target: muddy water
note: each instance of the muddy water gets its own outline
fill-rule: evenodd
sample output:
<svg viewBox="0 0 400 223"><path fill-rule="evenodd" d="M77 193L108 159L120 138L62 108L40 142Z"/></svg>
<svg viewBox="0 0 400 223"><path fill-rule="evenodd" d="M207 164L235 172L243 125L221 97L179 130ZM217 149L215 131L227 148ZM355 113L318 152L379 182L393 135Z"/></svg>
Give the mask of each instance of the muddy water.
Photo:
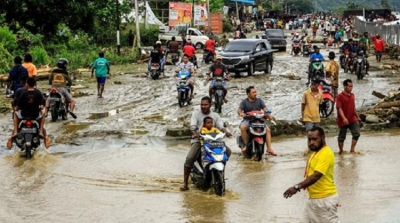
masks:
<svg viewBox="0 0 400 223"><path fill-rule="evenodd" d="M107 83L103 99L95 98L95 86L91 88L93 96L77 98L76 113L79 119L45 124L53 144L50 151L39 150L33 160L26 161L13 152L4 150L5 140L11 131L12 121L8 113L0 118L1 133L0 168L0 222L25 222L29 220L48 222L266 222L298 222L307 195L303 192L288 200L282 198L283 191L302 180L306 159L303 155L305 139L293 138L283 141L273 138L274 149L280 155L258 163L243 160L239 157L234 138L226 141L235 153L227 166L227 192L225 197L219 198L208 192L199 191L192 187L189 192L182 193L177 190L182 182L182 166L189 145L187 141L178 141L165 137L166 128L183 127L193 110L199 109L200 98L209 94L202 75L207 71L207 66L203 64L197 72L194 104L180 109L177 104L175 84L176 80L171 76L176 67L166 66L166 76L156 81L128 73L112 77ZM342 205L339 211L342 222L398 222L400 176L397 172L400 153L395 147L400 138L395 134L388 134L363 136L357 148L363 152L357 155L347 154L336 158L336 178ZM293 57L286 52L276 53L272 75L257 73L253 77L236 78L229 82L228 103L224 105L221 117L230 123L229 127L235 135L239 134L237 125L240 121L236 113L239 102L246 97L244 89L250 85L256 86L260 97L264 99L276 118L293 120L300 116L301 93L305 90L307 58ZM381 78L376 71L371 73L365 80L353 82L357 108L378 101L371 94L372 90L384 92L399 87L390 83L399 83L399 78ZM290 80L284 76L293 73L302 80ZM335 137L329 137L328 142L336 150ZM131 73L135 73L146 68L134 66ZM354 75L342 74L341 79L348 78L356 79ZM323 55L327 56L328 51L322 50ZM113 84L115 80L122 84Z"/></svg>
<svg viewBox="0 0 400 223"><path fill-rule="evenodd" d="M293 138L275 142L274 147L280 156L266 159L259 163L243 160L236 152L226 167L227 192L225 197L217 197L210 192L199 191L192 186L188 192L179 192L177 188L181 185L182 166L188 146L186 142L165 142L149 138L146 145L133 144L120 139L90 139L85 146L56 146L48 153L41 151L31 160L27 161L15 155L3 155L0 159L0 201L0 222L25 222L29 221L54 222L236 222L298 222L307 197L306 192L302 192L287 200L281 195L287 188L302 180L306 158L303 154L306 142L304 138ZM336 182L340 196L341 207L339 212L342 222L398 222L399 216L400 177L398 173L400 150L393 147L400 139L398 133L362 136L358 146L359 154L336 155ZM336 151L335 137L328 137L328 143Z"/></svg>

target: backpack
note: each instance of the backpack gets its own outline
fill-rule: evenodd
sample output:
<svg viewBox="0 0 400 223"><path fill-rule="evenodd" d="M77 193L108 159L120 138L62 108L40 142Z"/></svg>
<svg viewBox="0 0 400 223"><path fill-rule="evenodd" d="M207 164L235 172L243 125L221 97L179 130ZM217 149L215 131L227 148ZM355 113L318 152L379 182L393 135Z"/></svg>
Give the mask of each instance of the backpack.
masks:
<svg viewBox="0 0 400 223"><path fill-rule="evenodd" d="M54 73L53 75L53 79L52 81L53 85L62 85L66 83L66 79L63 73Z"/></svg>

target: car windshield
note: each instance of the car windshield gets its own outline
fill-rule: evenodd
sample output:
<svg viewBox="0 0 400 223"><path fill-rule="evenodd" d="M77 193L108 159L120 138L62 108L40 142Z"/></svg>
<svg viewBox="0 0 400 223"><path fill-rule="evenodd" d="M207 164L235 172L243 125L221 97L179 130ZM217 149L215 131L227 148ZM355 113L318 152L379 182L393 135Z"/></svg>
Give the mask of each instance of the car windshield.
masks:
<svg viewBox="0 0 400 223"><path fill-rule="evenodd" d="M282 30L268 30L266 33L267 36L272 36L279 37L284 36L284 35Z"/></svg>
<svg viewBox="0 0 400 223"><path fill-rule="evenodd" d="M243 52L252 51L253 49L253 45L250 43L244 43L240 41L239 42L233 41L231 42L229 42L224 49L224 51L237 52Z"/></svg>

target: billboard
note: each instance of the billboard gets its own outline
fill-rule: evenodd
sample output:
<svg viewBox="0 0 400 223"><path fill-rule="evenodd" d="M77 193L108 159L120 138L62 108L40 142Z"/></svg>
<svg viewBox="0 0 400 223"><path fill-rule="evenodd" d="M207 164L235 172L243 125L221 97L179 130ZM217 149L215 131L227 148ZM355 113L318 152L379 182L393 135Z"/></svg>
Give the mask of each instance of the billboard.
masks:
<svg viewBox="0 0 400 223"><path fill-rule="evenodd" d="M206 3L198 3L194 5L194 25L197 26L203 26L208 25L208 12Z"/></svg>
<svg viewBox="0 0 400 223"><path fill-rule="evenodd" d="M173 2L169 2L169 26L179 26L190 25L192 21L192 5L191 3Z"/></svg>

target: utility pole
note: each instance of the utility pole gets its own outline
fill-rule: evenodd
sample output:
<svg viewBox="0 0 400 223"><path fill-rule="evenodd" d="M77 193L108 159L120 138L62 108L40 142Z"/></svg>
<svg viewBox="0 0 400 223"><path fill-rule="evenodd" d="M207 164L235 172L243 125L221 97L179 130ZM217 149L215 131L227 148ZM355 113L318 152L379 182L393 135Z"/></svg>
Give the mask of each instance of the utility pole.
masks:
<svg viewBox="0 0 400 223"><path fill-rule="evenodd" d="M136 29L136 33L137 45L140 49L141 46L140 33L139 18L138 5L138 0L135 0L135 17Z"/></svg>
<svg viewBox="0 0 400 223"><path fill-rule="evenodd" d="M116 0L116 15L117 13L116 17L117 31L116 36L117 34L117 52L119 56L120 54L120 26L119 28L120 23L119 6L119 0Z"/></svg>
<svg viewBox="0 0 400 223"><path fill-rule="evenodd" d="M236 3L236 20L239 19L240 19L239 16L239 11L238 4L237 0L236 1L235 5ZM235 20L235 22L236 22L236 21Z"/></svg>
<svg viewBox="0 0 400 223"><path fill-rule="evenodd" d="M209 0L207 0L207 7L208 19L208 23L209 33L213 32L212 31L211 24L211 20L210 5Z"/></svg>

